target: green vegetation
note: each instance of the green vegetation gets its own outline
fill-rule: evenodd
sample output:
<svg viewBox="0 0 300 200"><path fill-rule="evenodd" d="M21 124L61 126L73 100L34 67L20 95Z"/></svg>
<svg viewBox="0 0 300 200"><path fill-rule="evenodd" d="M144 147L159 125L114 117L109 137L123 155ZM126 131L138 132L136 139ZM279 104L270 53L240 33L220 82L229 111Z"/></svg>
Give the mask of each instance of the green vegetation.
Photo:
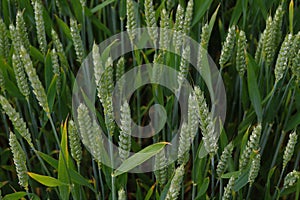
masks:
<svg viewBox="0 0 300 200"><path fill-rule="evenodd" d="M300 193L300 86L300 0L239 0L235 1L191 0L94 0L90 1L80 0L0 0L0 200L19 199L171 199L299 199ZM187 98L187 119L182 118L177 97L165 87L156 84L143 86L134 92L129 101L122 104L119 111L114 110L112 93L116 82L128 71L140 65L149 63L164 64L178 71L177 81L180 89L187 78L194 90ZM224 124L214 115L210 87L193 66L188 63L188 57L197 57L197 67L203 70L208 63L206 58L207 52L218 67L225 87L227 102L226 118ZM154 49L133 50L114 61L108 51L100 55L98 44L120 32L127 31L133 48L135 39L139 37L136 28L147 27L148 41L154 43ZM96 98L94 119L89 112L89 100L72 109L72 93L77 84L76 76L88 54L93 58ZM137 125L146 126L149 122L150 107L157 103L165 108L166 122L159 134L149 138L138 138L131 136L131 118ZM168 162L170 155L165 150L178 130L179 134L175 153L179 159L172 163ZM129 172L149 159L153 159L155 172L135 173ZM114 159L111 145L106 145L104 135L119 147L120 163ZM201 48L194 50L182 35L187 35L199 43ZM159 32L156 26L174 31L173 41L163 32ZM173 45L175 54L168 51L169 43ZM154 71L154 78L160 77L160 71ZM102 163L109 161L114 170ZM126 83L118 82L120 89ZM118 119L113 112L119 112Z"/></svg>

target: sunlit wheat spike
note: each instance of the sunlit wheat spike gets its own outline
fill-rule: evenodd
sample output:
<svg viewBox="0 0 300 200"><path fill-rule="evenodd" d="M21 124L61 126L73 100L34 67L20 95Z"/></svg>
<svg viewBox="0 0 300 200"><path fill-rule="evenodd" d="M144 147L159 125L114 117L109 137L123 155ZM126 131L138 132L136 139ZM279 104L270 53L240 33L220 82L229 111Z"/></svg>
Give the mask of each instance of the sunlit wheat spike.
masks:
<svg viewBox="0 0 300 200"><path fill-rule="evenodd" d="M237 43L237 51L236 64L236 68L238 72L241 77L243 76L247 68L246 65L246 60L247 42L245 32L241 30L239 33L239 35Z"/></svg>
<svg viewBox="0 0 300 200"><path fill-rule="evenodd" d="M14 51L17 55L19 53L21 44L22 44L18 36L18 34L14 25L12 24L10 24L9 28L10 32L10 36L11 36L12 43L14 50Z"/></svg>
<svg viewBox="0 0 300 200"><path fill-rule="evenodd" d="M100 81L99 80L98 83L97 88L98 86L98 97L99 97L102 104L105 104L105 100L107 97L111 97L114 88L113 73L113 62L111 58L112 57L109 57L104 65L105 65L104 70L105 71L101 73L100 69L98 68L95 69L95 78L98 79L101 74Z"/></svg>
<svg viewBox="0 0 300 200"><path fill-rule="evenodd" d="M260 61L262 58L263 49L263 45L265 40L266 30L260 35L260 39L259 39L257 47L255 53L255 59L256 63L260 63Z"/></svg>
<svg viewBox="0 0 300 200"><path fill-rule="evenodd" d="M19 36L20 40L28 52L30 45L30 44L28 36L27 30L26 26L27 27L23 17L23 12L19 11L17 12L16 21L16 30Z"/></svg>
<svg viewBox="0 0 300 200"><path fill-rule="evenodd" d="M15 53L14 53L12 57L12 63L15 74L17 84L20 91L24 96L27 100L29 97L30 91L28 82L23 65L21 61L20 55Z"/></svg>
<svg viewBox="0 0 300 200"><path fill-rule="evenodd" d="M61 64L66 68L68 66L68 62L66 58L65 52L64 51L63 46L57 34L53 28L51 31L52 40L56 50L59 56Z"/></svg>
<svg viewBox="0 0 300 200"><path fill-rule="evenodd" d="M196 136L199 125L199 119L198 121L199 115L199 109L197 100L194 94L190 94L189 96L188 105L188 125L190 134L190 138L191 144L193 141L195 136Z"/></svg>
<svg viewBox="0 0 300 200"><path fill-rule="evenodd" d="M10 132L9 143L13 156L13 160L15 165L17 174L19 181L19 185L23 187L26 190L28 190L28 179L26 163L26 155L24 151L18 141L14 133Z"/></svg>
<svg viewBox="0 0 300 200"><path fill-rule="evenodd" d="M283 168L285 168L286 167L288 163L291 159L293 155L295 146L297 142L298 136L295 131L293 132L289 135L289 140L284 152L283 159Z"/></svg>
<svg viewBox="0 0 300 200"><path fill-rule="evenodd" d="M61 76L59 63L58 59L58 57L57 53L55 49L53 49L51 53L52 69L55 76L57 77L56 82L56 88L57 94L60 94L61 86L61 79L60 74Z"/></svg>
<svg viewBox="0 0 300 200"><path fill-rule="evenodd" d="M176 15L176 17L174 27L173 42L175 46L175 53L178 54L180 53L182 44L183 44L182 38L183 36L183 32L184 14L184 10L180 4L179 4L177 8Z"/></svg>
<svg viewBox="0 0 300 200"><path fill-rule="evenodd" d="M201 44L200 42L202 49L203 47L206 51L207 50L210 37L210 33L209 26L207 23L202 26L201 37Z"/></svg>
<svg viewBox="0 0 300 200"><path fill-rule="evenodd" d="M225 63L229 61L233 52L235 44L236 34L236 28L234 25L230 27L224 43L223 42L220 58L219 63L221 67L224 67Z"/></svg>
<svg viewBox="0 0 300 200"><path fill-rule="evenodd" d="M2 108L11 121L14 127L24 139L28 142L29 146L33 147L31 136L27 128L26 124L21 116L16 111L11 105L6 98L0 95L0 103L2 107Z"/></svg>
<svg viewBox="0 0 300 200"><path fill-rule="evenodd" d="M274 53L273 47L274 49L272 30L272 18L273 17L269 16L266 21L266 27L264 31L265 35L264 34L265 39L263 45L262 53L268 67L272 62L273 58L273 51Z"/></svg>
<svg viewBox="0 0 300 200"><path fill-rule="evenodd" d="M246 146L241 155L239 165L239 169L244 169L247 165L249 163L250 157L252 152L255 151L259 150L259 145L261 133L261 128L262 130L261 124L258 124L253 130L248 141Z"/></svg>
<svg viewBox="0 0 300 200"><path fill-rule="evenodd" d="M212 154L216 153L216 152L218 148L218 139L215 133L214 121L210 112L208 108L204 94L199 87L196 86L194 90L195 90L195 93L198 104L199 110L199 116L200 126L201 132L203 137L201 138L203 139L205 148L207 152Z"/></svg>
<svg viewBox="0 0 300 200"><path fill-rule="evenodd" d="M121 160L125 160L129 157L130 153L131 145L131 119L130 108L127 102L125 101L123 105L121 107L121 117L120 121L121 121L120 129L121 129L119 137L119 154L121 158Z"/></svg>
<svg viewBox="0 0 300 200"><path fill-rule="evenodd" d="M118 200L126 200L127 199L125 191L123 188L120 188L118 192Z"/></svg>
<svg viewBox="0 0 300 200"><path fill-rule="evenodd" d="M124 57L122 57L118 60L116 68L116 81L120 84L118 85L120 90L123 91L121 90L124 84L124 81L121 80L121 77L124 75L125 71L125 61Z"/></svg>
<svg viewBox="0 0 300 200"><path fill-rule="evenodd" d="M179 139L178 156L178 163L183 165L187 163L189 158L189 151L191 143L190 136L189 128L187 123L185 122L183 122L181 127Z"/></svg>
<svg viewBox="0 0 300 200"><path fill-rule="evenodd" d="M154 169L155 169L154 173L157 181L160 185L161 186L165 185L165 184L167 180L167 160L165 155L165 151L163 150L162 149L155 157L155 164Z"/></svg>
<svg viewBox="0 0 300 200"><path fill-rule="evenodd" d="M95 160L99 163L99 166L102 160L101 148L103 148L103 141L102 134L103 134L100 128L100 127L97 122L96 119L94 119L92 125L92 135L90 136L91 138L91 145L90 147Z"/></svg>
<svg viewBox="0 0 300 200"><path fill-rule="evenodd" d="M100 84L101 74L103 69L101 68L103 68L101 58L99 51L99 48L97 44L95 42L93 45L92 55L93 59L94 70L94 74L96 86L98 86Z"/></svg>
<svg viewBox="0 0 300 200"><path fill-rule="evenodd" d="M70 120L68 124L68 134L70 150L72 156L77 163L78 166L80 166L80 164L82 157L82 149L80 140L80 136L76 126L73 120Z"/></svg>
<svg viewBox="0 0 300 200"><path fill-rule="evenodd" d="M47 47L46 35L45 30L45 26L43 16L43 6L41 1L39 0L35 0L34 3L34 9L35 19L37 35L37 38L41 52L44 54L46 53Z"/></svg>
<svg viewBox="0 0 300 200"><path fill-rule="evenodd" d="M291 68L293 76L296 78L296 82L299 82L300 78L300 32L293 37L293 44L291 48L291 52L289 58L289 59L291 63Z"/></svg>
<svg viewBox="0 0 300 200"><path fill-rule="evenodd" d="M28 77L30 82L33 89L33 93L34 93L40 105L46 113L46 114L50 114L50 111L47 98L44 87L42 85L36 72L36 70L33 66L32 62L29 55L26 50L22 45L21 47L20 53L21 55L21 59Z"/></svg>
<svg viewBox="0 0 300 200"><path fill-rule="evenodd" d="M276 49L280 43L281 39L282 31L281 33L281 29L284 13L284 11L281 3L276 10L273 20L272 24L273 28L273 30L274 44Z"/></svg>
<svg viewBox="0 0 300 200"><path fill-rule="evenodd" d="M4 93L6 88L5 87L5 81L2 70L0 70L0 88L2 93Z"/></svg>
<svg viewBox="0 0 300 200"><path fill-rule="evenodd" d="M99 126L95 120L91 121L93 120L89 114L88 108L85 105L81 103L77 109L78 119L79 130L81 135L82 141L85 146L88 147L95 160L100 164L101 160L101 153L100 148L103 143L101 134L102 134L101 130L100 130Z"/></svg>
<svg viewBox="0 0 300 200"><path fill-rule="evenodd" d="M282 79L288 65L289 52L292 44L292 35L290 34L286 36L281 46L276 63L274 72L275 74L275 82L277 82L281 80Z"/></svg>
<svg viewBox="0 0 300 200"><path fill-rule="evenodd" d="M258 175L260 168L261 157L259 153L257 154L256 154L252 161L249 174L248 181L251 186L253 184L255 180Z"/></svg>
<svg viewBox="0 0 300 200"><path fill-rule="evenodd" d="M110 135L113 135L114 133L115 126L114 117L112 101L112 97L107 97L104 104L104 108L105 122L107 128Z"/></svg>
<svg viewBox="0 0 300 200"><path fill-rule="evenodd" d="M231 177L230 178L227 185L224 189L224 193L222 199L223 200L230 200L233 189L234 183L235 183L235 179L233 176Z"/></svg>
<svg viewBox="0 0 300 200"><path fill-rule="evenodd" d="M202 67L206 59L207 55L207 51L209 39L209 28L208 24L206 24L202 26L201 39L200 45L198 50L197 61L197 69L201 71L202 71L203 67Z"/></svg>
<svg viewBox="0 0 300 200"><path fill-rule="evenodd" d="M105 69L98 83L97 88L97 94L103 106L104 110L105 119L105 123L110 134L113 135L115 126L114 121L114 117L112 101L112 95L114 87L113 74L113 62L111 58L109 57L106 62L105 65Z"/></svg>
<svg viewBox="0 0 300 200"><path fill-rule="evenodd" d="M191 24L193 13L194 0L189 0L187 6L185 14L185 17L183 27L183 32L185 35L189 35L191 27Z"/></svg>
<svg viewBox="0 0 300 200"><path fill-rule="evenodd" d="M276 50L280 42L281 38L281 30L283 14L284 14L281 4L276 11L276 12L273 19L273 21L271 16L269 16L266 22L265 35L265 40L263 46L263 50L262 50L265 61L267 66L270 66L272 63L275 56Z"/></svg>
<svg viewBox="0 0 300 200"><path fill-rule="evenodd" d="M225 171L227 166L228 160L231 156L233 150L233 146L232 142L228 144L224 149L222 153L219 161L217 167L216 171L219 178L222 176Z"/></svg>
<svg viewBox="0 0 300 200"><path fill-rule="evenodd" d="M170 37L168 33L169 27L169 16L166 10L164 9L162 9L160 23L160 39L159 43L160 47L158 48L165 50L168 48L170 40Z"/></svg>
<svg viewBox="0 0 300 200"><path fill-rule="evenodd" d="M80 134L82 138L83 144L88 147L91 147L91 143L93 142L92 133L93 135L93 129L91 117L90 117L88 109L84 104L80 104L77 109L78 121L79 128Z"/></svg>
<svg viewBox="0 0 300 200"><path fill-rule="evenodd" d="M300 177L300 172L295 170L291 171L293 172L288 173L284 179L284 181L283 188L287 188L291 187L296 184L296 183Z"/></svg>
<svg viewBox="0 0 300 200"><path fill-rule="evenodd" d="M72 39L75 51L77 57L77 61L80 63L82 63L84 56L84 50L82 40L80 34L80 30L76 20L72 18L70 20L70 27Z"/></svg>
<svg viewBox="0 0 300 200"><path fill-rule="evenodd" d="M297 77L296 78L296 81L299 82L300 80L300 48L296 56L293 58L292 63L292 70L293 76Z"/></svg>
<svg viewBox="0 0 300 200"><path fill-rule="evenodd" d="M181 59L179 72L178 79L179 85L181 85L184 81L188 74L189 70L189 65L190 49L190 45L186 45L186 46L183 50L182 57Z"/></svg>
<svg viewBox="0 0 300 200"><path fill-rule="evenodd" d="M151 39L155 46L156 46L158 36L157 27L155 16L155 12L152 0L145 0L144 4L145 10L145 19L147 27L148 33Z"/></svg>
<svg viewBox="0 0 300 200"><path fill-rule="evenodd" d="M127 22L126 26L128 33L129 39L132 41L134 41L135 38L137 33L136 30L137 27L135 15L135 11L134 7L133 0L126 0L126 4Z"/></svg>
<svg viewBox="0 0 300 200"><path fill-rule="evenodd" d="M9 44L8 31L6 26L1 17L0 19L0 56L2 56L4 58L8 58L10 47L9 49Z"/></svg>
<svg viewBox="0 0 300 200"><path fill-rule="evenodd" d="M181 189L181 184L183 179L184 173L184 165L180 165L175 171L175 173L171 181L171 183L165 199L168 200L175 200L177 199Z"/></svg>

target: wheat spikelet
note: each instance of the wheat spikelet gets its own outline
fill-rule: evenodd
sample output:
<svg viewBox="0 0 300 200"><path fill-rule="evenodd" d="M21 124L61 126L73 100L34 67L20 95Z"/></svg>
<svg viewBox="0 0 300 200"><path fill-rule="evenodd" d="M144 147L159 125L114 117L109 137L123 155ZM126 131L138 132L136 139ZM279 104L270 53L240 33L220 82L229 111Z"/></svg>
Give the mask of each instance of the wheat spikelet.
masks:
<svg viewBox="0 0 300 200"><path fill-rule="evenodd" d="M185 16L183 27L183 32L185 35L189 35L191 27L191 23L193 14L193 10L194 2L193 0L189 0L187 6Z"/></svg>
<svg viewBox="0 0 300 200"><path fill-rule="evenodd" d="M298 34L294 36L293 40L293 44L291 48L290 58L289 59L291 63L291 68L293 76L295 77L297 82L299 82L300 78L300 32L298 32Z"/></svg>
<svg viewBox="0 0 300 200"><path fill-rule="evenodd" d="M21 42L15 27L13 24L10 24L9 28L10 32L10 36L11 36L12 43L14 50L14 51L17 55L20 51L20 47L22 43Z"/></svg>
<svg viewBox="0 0 300 200"><path fill-rule="evenodd" d="M203 63L205 60L207 56L207 51L209 39L209 28L208 24L206 24L202 26L201 39L200 45L198 50L197 63L197 69L201 71L202 71L202 67Z"/></svg>
<svg viewBox="0 0 300 200"><path fill-rule="evenodd" d="M51 55L52 67L54 75L57 77L56 84L56 88L57 94L60 94L61 86L61 84L60 69L58 61L58 57L57 53L55 49L52 49Z"/></svg>
<svg viewBox="0 0 300 200"><path fill-rule="evenodd" d="M4 58L8 58L9 54L9 49L10 51L9 44L8 31L6 26L1 17L0 20L0 56L2 56Z"/></svg>
<svg viewBox="0 0 300 200"><path fill-rule="evenodd" d="M136 30L137 26L135 17L135 13L134 9L133 0L126 0L126 4L127 10L126 8L127 18L127 22L126 26L128 33L129 38L132 42L135 38L137 33Z"/></svg>
<svg viewBox="0 0 300 200"><path fill-rule="evenodd" d="M156 42L158 37L156 21L155 16L155 12L152 0L145 0L144 4L145 10L145 19L147 27L148 32L151 39L154 44L154 46L156 46Z"/></svg>
<svg viewBox="0 0 300 200"><path fill-rule="evenodd" d="M82 141L85 146L89 148L90 151L94 158L98 163L100 166L101 158L101 145L103 145L102 133L96 121L97 120L92 120L89 114L88 108L83 104L81 103L77 109L78 119L79 130L81 135Z"/></svg>
<svg viewBox="0 0 300 200"><path fill-rule="evenodd" d="M123 85L124 85L124 81L122 81L120 80L123 75L124 75L125 71L125 61L124 57L122 57L118 60L116 70L116 81L119 82L119 86L118 84L120 90L121 90L120 93L122 90L121 89Z"/></svg>
<svg viewBox="0 0 300 200"><path fill-rule="evenodd" d="M99 125L98 124L94 118L92 126L91 144L91 147L92 153L95 159L98 163L99 167L102 160L101 148L103 147L103 143L102 132Z"/></svg>
<svg viewBox="0 0 300 200"><path fill-rule="evenodd" d="M233 149L233 144L231 143L229 143L224 149L222 153L218 164L217 167L216 171L219 178L222 176L226 169L228 160L231 156Z"/></svg>
<svg viewBox="0 0 300 200"><path fill-rule="evenodd" d="M69 139L70 151L72 156L77 163L78 166L80 166L80 164L82 157L82 148L80 142L80 137L77 129L75 124L73 120L70 120L68 124L68 133Z"/></svg>
<svg viewBox="0 0 300 200"><path fill-rule="evenodd" d="M15 74L16 79L18 87L20 91L25 97L27 100L29 97L30 92L27 78L19 54L14 53L12 57L12 63Z"/></svg>
<svg viewBox="0 0 300 200"><path fill-rule="evenodd" d="M47 114L47 115L50 114L50 111L47 98L44 87L43 87L41 82L40 81L36 72L36 70L33 66L32 62L26 50L22 45L20 50L21 58L21 59L28 77L31 83L31 85L33 89L33 91L40 105Z"/></svg>
<svg viewBox="0 0 300 200"><path fill-rule="evenodd" d="M207 152L213 154L217 151L218 147L218 139L215 134L214 126L214 122L210 112L209 111L204 95L204 94L199 87L195 87L195 94L198 102L199 112L200 129L203 137L201 138L203 139L205 148Z"/></svg>
<svg viewBox="0 0 300 200"><path fill-rule="evenodd" d="M84 50L82 40L80 35L80 31L76 20L72 18L70 20L70 27L72 39L75 50L76 55L77 57L77 61L80 63L82 63L84 55Z"/></svg>
<svg viewBox="0 0 300 200"><path fill-rule="evenodd" d="M22 148L17 140L16 135L11 132L10 131L9 145L10 143L11 150L13 154L13 159L16 169L17 174L19 181L19 185L23 187L27 192L28 188L28 179L26 163L26 155Z"/></svg>
<svg viewBox="0 0 300 200"><path fill-rule="evenodd" d="M30 44L27 31L26 24L23 17L23 13L20 11L17 12L16 21L16 30L18 34L19 38L23 45L26 49L28 52L29 50Z"/></svg>
<svg viewBox="0 0 300 200"><path fill-rule="evenodd" d="M222 200L230 200L231 195L235 181L235 179L233 176L231 177L230 178L227 185L224 189L224 193L222 197Z"/></svg>
<svg viewBox="0 0 300 200"><path fill-rule="evenodd" d="M288 57L291 45L292 39L292 35L290 34L286 36L285 39L282 44L280 49L276 63L274 72L275 74L275 82L277 82L281 80L287 67L288 63Z"/></svg>
<svg viewBox="0 0 300 200"><path fill-rule="evenodd" d="M57 34L53 28L51 31L52 40L56 50L59 56L61 64L65 67L69 66L68 65L68 62L66 58L65 52L64 51L63 46Z"/></svg>
<svg viewBox="0 0 300 200"><path fill-rule="evenodd" d="M155 164L154 169L155 169L154 173L157 181L160 185L161 186L165 185L165 184L167 180L167 160L165 155L165 151L163 150L161 150L155 157Z"/></svg>
<svg viewBox="0 0 300 200"><path fill-rule="evenodd" d="M240 161L239 164L239 169L244 169L247 165L249 161L251 153L254 151L256 151L259 149L259 145L261 133L261 124L258 124L253 130L247 143L246 147L243 151L241 155Z"/></svg>
<svg viewBox="0 0 300 200"><path fill-rule="evenodd" d="M160 42L159 40L160 49L166 50L167 49L169 45L170 39L168 32L169 28L169 16L166 10L164 8L161 13L160 28Z"/></svg>
<svg viewBox="0 0 300 200"><path fill-rule="evenodd" d="M183 178L184 172L184 165L180 165L175 171L175 173L171 181L171 183L168 191L166 196L166 200L176 200L178 197L179 193L181 189L181 183Z"/></svg>
<svg viewBox="0 0 300 200"><path fill-rule="evenodd" d="M221 67L224 67L225 63L228 62L233 52L235 44L236 34L236 28L234 25L229 28L228 33L226 37L226 39L222 47L219 63Z"/></svg>
<svg viewBox="0 0 300 200"><path fill-rule="evenodd" d="M94 71L94 76L96 85L97 87L100 83L102 68L102 63L98 45L97 46L95 42L93 45L92 55L93 59Z"/></svg>
<svg viewBox="0 0 300 200"><path fill-rule="evenodd" d="M260 37L257 47L255 54L255 59L256 63L259 63L260 62L263 50L263 45L265 41L266 29L260 36Z"/></svg>
<svg viewBox="0 0 300 200"><path fill-rule="evenodd" d="M182 56L180 64L180 69L178 77L179 86L181 86L187 76L187 75L189 71L189 65L190 49L190 45L186 45L186 46L183 50Z"/></svg>
<svg viewBox="0 0 300 200"><path fill-rule="evenodd" d="M237 43L237 51L236 64L236 68L238 72L241 77L243 76L247 68L246 65L246 54L247 42L245 34L245 32L241 30L239 33L239 37Z"/></svg>
<svg viewBox="0 0 300 200"><path fill-rule="evenodd" d="M271 16L269 16L266 23L265 36L266 39L265 40L263 48L263 53L267 66L270 66L274 58L276 51L281 39L281 29L283 16L284 12L282 8L282 5L279 5L274 16L273 21Z"/></svg>
<svg viewBox="0 0 300 200"><path fill-rule="evenodd" d="M41 52L44 54L45 54L47 49L47 45L45 29L44 21L43 16L43 6L41 1L39 0L35 0L34 3L34 9L35 19L37 35L37 38Z"/></svg>
<svg viewBox="0 0 300 200"><path fill-rule="evenodd" d="M178 54L180 53L181 47L183 42L182 39L183 32L184 14L184 10L180 4L179 4L177 8L176 15L176 20L174 26L173 43L175 43L175 53Z"/></svg>
<svg viewBox="0 0 300 200"><path fill-rule="evenodd" d="M294 186L292 185L296 185L295 184L300 177L300 172L299 172L295 170L291 171L293 172L288 173L284 179L284 183L283 188L288 188Z"/></svg>
<svg viewBox="0 0 300 200"><path fill-rule="evenodd" d="M199 109L197 100L194 94L190 94L189 96L188 105L188 123L190 135L190 139L192 143L193 141L195 136L196 136L199 124L199 119L198 121L199 115Z"/></svg>
<svg viewBox="0 0 300 200"><path fill-rule="evenodd" d="M296 133L297 132L292 132L289 136L289 140L284 152L283 159L283 168L285 168L286 167L288 163L291 159L293 155L295 146L297 142L298 137Z"/></svg>
<svg viewBox="0 0 300 200"><path fill-rule="evenodd" d="M252 161L249 174L248 181L250 185L251 186L254 182L256 178L258 175L260 169L260 165L261 157L259 153L253 158L253 161Z"/></svg>
<svg viewBox="0 0 300 200"><path fill-rule="evenodd" d="M0 88L3 94L5 91L5 81L2 70L0 70Z"/></svg>
<svg viewBox="0 0 300 200"><path fill-rule="evenodd" d="M188 128L188 124L185 122L183 122L181 128L179 139L178 156L178 163L183 165L187 163L189 158L189 152L188 152L190 148L191 143L190 140L190 133Z"/></svg>
<svg viewBox="0 0 300 200"><path fill-rule="evenodd" d="M16 111L11 105L6 98L0 95L0 103L4 111L8 116L12 123L14 127L18 132L28 143L32 148L33 146L31 136L27 128L26 124L23 119Z"/></svg>
<svg viewBox="0 0 300 200"><path fill-rule="evenodd" d="M127 102L125 101L123 105L121 107L121 117L120 122L121 120L121 125L120 127L121 129L119 137L119 154L121 158L122 161L126 160L129 156L130 155L131 143L131 121L130 108Z"/></svg>

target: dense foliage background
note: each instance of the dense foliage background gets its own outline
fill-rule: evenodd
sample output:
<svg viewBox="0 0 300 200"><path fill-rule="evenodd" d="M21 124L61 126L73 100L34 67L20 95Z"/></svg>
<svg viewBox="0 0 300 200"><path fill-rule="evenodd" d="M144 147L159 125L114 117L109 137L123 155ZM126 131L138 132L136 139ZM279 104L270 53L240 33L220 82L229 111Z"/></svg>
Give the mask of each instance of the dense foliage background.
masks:
<svg viewBox="0 0 300 200"><path fill-rule="evenodd" d="M299 129L300 119L300 22L300 2L296 0L243 0L231 1L195 0L192 5L192 12L187 8L190 1L176 0L153 1L108 0L104 1L64 0L0 0L0 107L1 111L0 128L0 199L166 199L299 199L300 187L299 169L300 155ZM206 123L219 123L212 119L208 121L210 101L206 86L200 76L187 63L185 70L180 67L183 61L179 57L169 53L147 49L124 55L124 64L113 63L113 71L108 79L114 82L123 73L137 65L152 62L156 55L162 56L164 64L168 65L186 75L194 87L198 86L202 92L196 98L199 105L199 128L190 150L189 160L177 162L163 167L164 155L160 155L162 169L152 173L142 173L138 174L126 173L116 177L110 175L115 171L101 164L97 158L93 158L83 144L78 140L79 132L89 121L72 123L72 91L76 75L84 58L93 51L94 44L98 44L113 35L135 27L145 27L153 24L160 26L164 13L168 20L169 28L178 31L178 22L192 16L186 27L187 33L190 37L199 42L212 58L220 70L225 86L227 98L227 112L225 123L221 130L221 136L217 142L218 150L214 152L204 153L203 137L207 128ZM148 112L151 105L157 102L164 106L169 117L165 126L160 135L149 141L131 137L128 149L137 152L154 142L165 141L172 136L172 132L179 128L180 114L171 117L177 103L173 95L165 88L158 86L145 86L136 91L129 101L131 117L137 124L145 125L148 121ZM99 123L116 145L120 142L124 128L113 125L111 131L107 116L107 100L96 103ZM177 15L179 4L183 9L182 17ZM224 63L219 61L221 56L227 56Z"/></svg>

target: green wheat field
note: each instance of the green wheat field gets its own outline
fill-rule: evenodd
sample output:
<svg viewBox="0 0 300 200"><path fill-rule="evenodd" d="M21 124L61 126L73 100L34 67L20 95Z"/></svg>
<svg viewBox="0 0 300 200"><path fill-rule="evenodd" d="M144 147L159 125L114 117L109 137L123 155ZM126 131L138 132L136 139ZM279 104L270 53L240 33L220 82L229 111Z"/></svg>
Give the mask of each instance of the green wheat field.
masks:
<svg viewBox="0 0 300 200"><path fill-rule="evenodd" d="M0 0L0 196L0 200L37 199L92 199L127 200L136 199L155 200L250 199L300 199L300 1L294 0L80 0ZM113 90L117 85L127 87L128 82L117 82L130 71L142 65L152 63L164 65L178 73L169 77L178 87L177 93L160 84L146 84L136 89L128 99L117 110L114 106ZM158 133L148 138L137 137L130 128L134 123L143 127L150 123L153 104L159 104L165 115L154 113L158 122L165 121ZM78 75L85 60L89 60L92 79L95 88L94 101L90 101L84 90L78 86L86 76ZM118 44L122 50L125 44L116 39L103 50L98 44L124 31L128 34L127 40L132 51L114 58L110 50ZM212 81L222 85L226 95L216 101L211 93ZM146 43L153 44L150 48L139 49L134 42L141 36ZM74 91L79 91L83 98L81 103L75 105L73 99ZM186 117L181 110L182 106L175 93L186 99ZM223 119L216 115L216 103L225 111ZM212 77L209 69L211 65L215 66L220 78ZM153 80L162 76L163 72L153 67ZM143 73L137 70L138 74L131 78L138 84ZM200 46L196 49L192 48L186 38L190 38ZM188 95L180 90L190 84L192 92ZM144 170L145 163L151 161L152 170ZM138 28L145 28L147 37L139 33ZM168 30L172 32L172 36L157 30ZM189 62L189 58L196 60L196 67ZM133 173L135 169L141 169L140 173ZM117 151L113 151L113 146L118 146ZM177 142L171 144L173 137ZM172 152L166 150L170 146ZM169 51L171 45L174 51Z"/></svg>

